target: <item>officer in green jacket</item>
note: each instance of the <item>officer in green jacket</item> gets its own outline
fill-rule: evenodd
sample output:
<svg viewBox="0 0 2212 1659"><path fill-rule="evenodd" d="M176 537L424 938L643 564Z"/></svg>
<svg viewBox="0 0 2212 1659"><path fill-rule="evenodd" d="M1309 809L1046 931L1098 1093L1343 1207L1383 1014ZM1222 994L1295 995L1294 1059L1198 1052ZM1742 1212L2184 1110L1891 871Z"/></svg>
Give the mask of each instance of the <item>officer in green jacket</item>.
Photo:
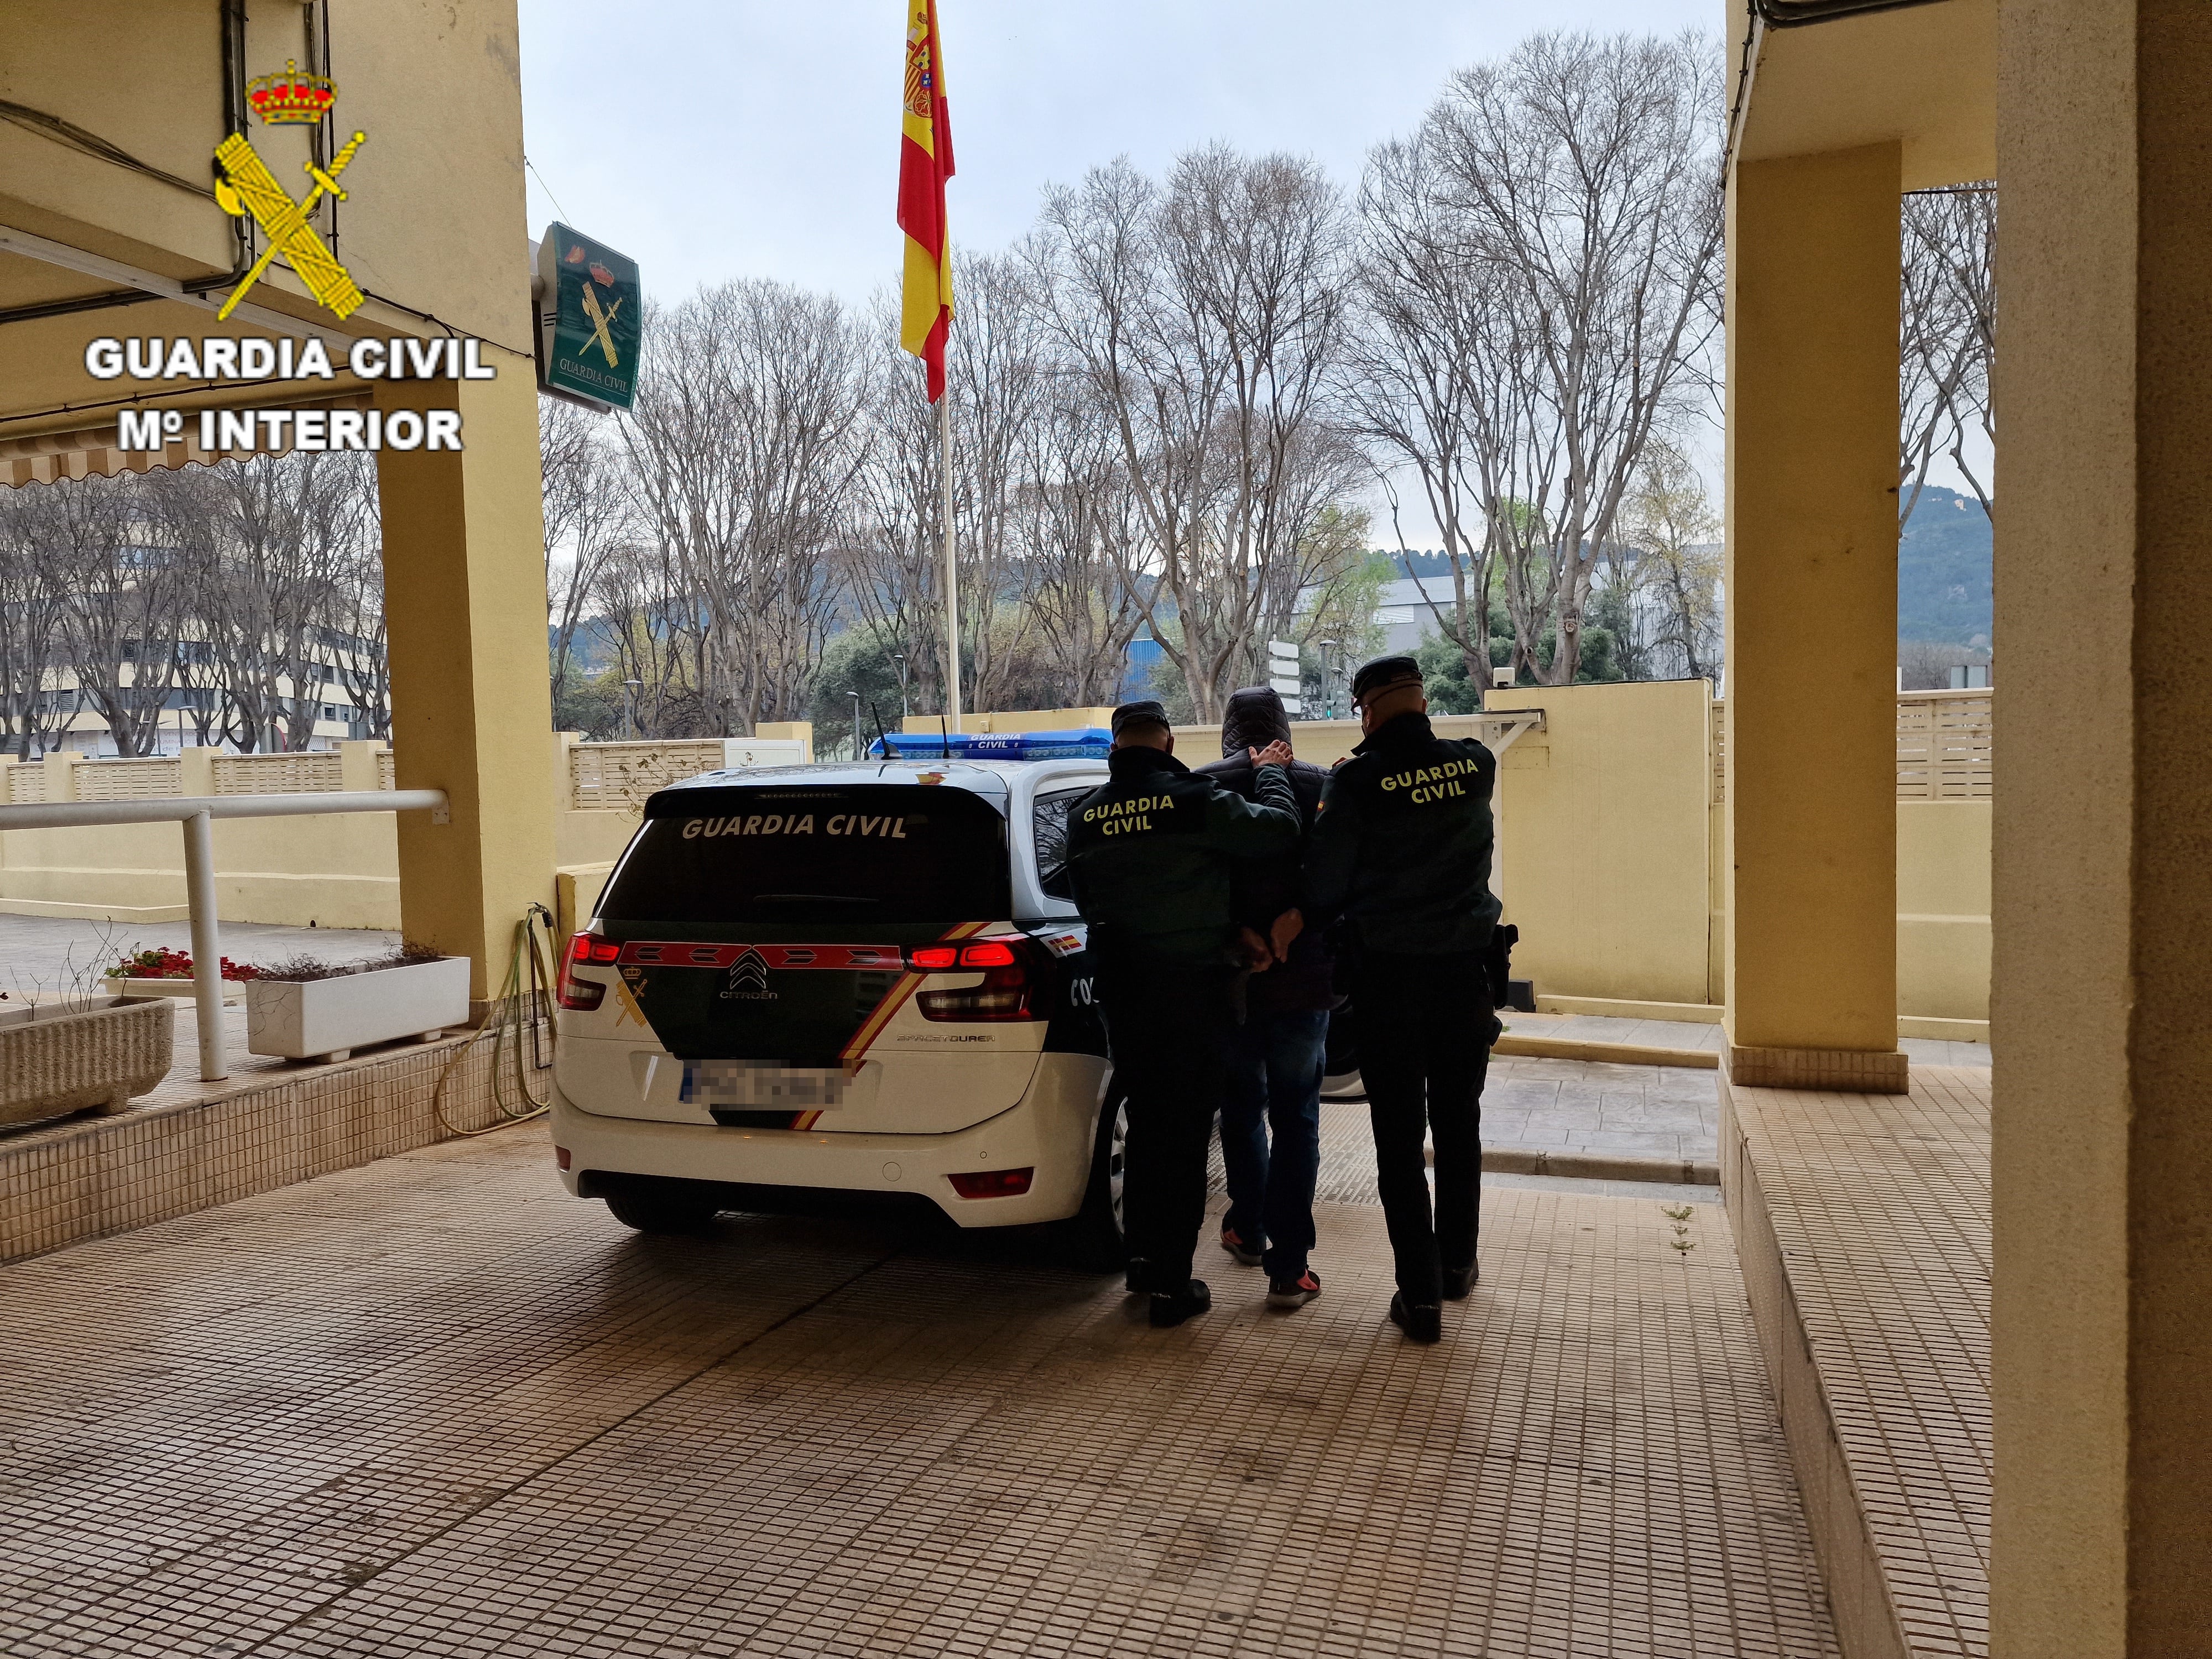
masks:
<svg viewBox="0 0 2212 1659"><path fill-rule="evenodd" d="M1067 842L1076 901L1089 927L1089 951L1119 1088L1125 1093L1129 1121L1124 1218L1131 1255L1130 1289L1151 1294L1150 1322L1170 1328L1211 1307L1209 1288L1190 1273L1205 1212L1206 1146L1224 1091L1238 957L1231 887L1234 860L1293 849L1300 835L1299 815L1284 767L1291 757L1285 743L1253 751L1258 801L1250 803L1176 761L1167 714L1158 702L1134 702L1115 709L1109 781L1069 811Z"/></svg>
<svg viewBox="0 0 2212 1659"><path fill-rule="evenodd" d="M1301 926L1327 926L1340 915L1348 920L1352 956L1352 1013L1376 1146L1379 1187L1395 1261L1396 1286L1389 1316L1414 1342L1440 1339L1442 1299L1463 1299L1476 1279L1480 1159L1479 1100L1496 1030L1485 961L1501 907L1489 887L1494 840L1491 800L1497 760L1484 744L1435 735L1416 659L1401 655L1369 662L1354 678L1352 691L1366 738L1330 776L1307 850ZM1432 1217L1424 1139L1433 1139L1435 1191Z"/></svg>

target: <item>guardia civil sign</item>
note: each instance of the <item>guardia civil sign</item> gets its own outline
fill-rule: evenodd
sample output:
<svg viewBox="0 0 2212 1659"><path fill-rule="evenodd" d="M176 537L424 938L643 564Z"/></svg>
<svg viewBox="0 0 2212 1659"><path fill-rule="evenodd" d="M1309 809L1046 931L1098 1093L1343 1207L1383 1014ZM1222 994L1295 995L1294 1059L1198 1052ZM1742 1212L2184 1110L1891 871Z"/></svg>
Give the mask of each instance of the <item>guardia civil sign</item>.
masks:
<svg viewBox="0 0 2212 1659"><path fill-rule="evenodd" d="M538 264L540 316L539 368L543 389L615 409L629 410L634 398L641 329L641 298L636 262L556 222L550 226L539 251Z"/></svg>

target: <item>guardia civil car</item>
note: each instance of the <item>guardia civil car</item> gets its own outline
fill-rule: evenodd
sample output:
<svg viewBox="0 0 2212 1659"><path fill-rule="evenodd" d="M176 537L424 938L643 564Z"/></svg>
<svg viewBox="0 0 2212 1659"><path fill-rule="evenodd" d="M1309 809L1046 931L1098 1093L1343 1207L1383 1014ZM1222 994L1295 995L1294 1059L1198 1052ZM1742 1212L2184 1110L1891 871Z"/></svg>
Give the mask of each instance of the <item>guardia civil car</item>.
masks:
<svg viewBox="0 0 2212 1659"><path fill-rule="evenodd" d="M1067 809L1106 780L1103 759L977 761L957 757L706 775L654 793L586 928L569 941L559 987L551 1131L564 1182L642 1231L689 1231L724 1209L781 1208L835 1193L933 1208L965 1228L1066 1222L1085 1255L1106 1267L1119 1260L1125 1115L1112 1095L1103 1024L1093 1006L1085 933L1071 898L1064 851Z"/></svg>

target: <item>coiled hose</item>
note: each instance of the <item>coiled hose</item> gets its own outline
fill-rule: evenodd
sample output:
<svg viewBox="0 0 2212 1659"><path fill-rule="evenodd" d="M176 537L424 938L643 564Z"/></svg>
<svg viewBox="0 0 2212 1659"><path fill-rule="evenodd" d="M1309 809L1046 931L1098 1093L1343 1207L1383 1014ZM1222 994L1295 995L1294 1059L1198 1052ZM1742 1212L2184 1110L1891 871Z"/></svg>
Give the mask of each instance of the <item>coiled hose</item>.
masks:
<svg viewBox="0 0 2212 1659"><path fill-rule="evenodd" d="M540 1101L531 1091L526 1053L539 1070L550 1066L556 1036L550 1005L556 952L554 916L546 907L533 902L515 927L506 980L481 1029L453 1050L434 1085L431 1105L440 1124L451 1136L474 1137L544 1115L550 1108L550 1097ZM494 1104L501 1119L479 1129L463 1128L453 1123L444 1110L443 1095L453 1073L489 1036L494 1047L490 1072ZM512 1043L513 1103L502 1093L501 1049ZM543 1061L537 1060L542 1021Z"/></svg>

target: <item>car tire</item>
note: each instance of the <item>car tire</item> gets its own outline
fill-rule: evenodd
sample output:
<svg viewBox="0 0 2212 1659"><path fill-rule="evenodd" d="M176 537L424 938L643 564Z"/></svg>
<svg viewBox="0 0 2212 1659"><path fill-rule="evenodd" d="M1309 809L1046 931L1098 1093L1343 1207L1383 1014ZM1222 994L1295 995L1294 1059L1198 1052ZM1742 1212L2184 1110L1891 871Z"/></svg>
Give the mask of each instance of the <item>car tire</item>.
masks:
<svg viewBox="0 0 2212 1659"><path fill-rule="evenodd" d="M1117 1271L1126 1265L1127 1258L1123 1213L1127 1127L1126 1097L1109 1085L1098 1117L1091 1168L1081 1210L1067 1224L1073 1251L1080 1266L1102 1273Z"/></svg>
<svg viewBox="0 0 2212 1659"><path fill-rule="evenodd" d="M698 1183L683 1181L645 1178L626 1182L602 1194L608 1208L617 1220L640 1232L655 1235L695 1234L704 1230L718 1214L720 1206L712 1195L698 1191Z"/></svg>

